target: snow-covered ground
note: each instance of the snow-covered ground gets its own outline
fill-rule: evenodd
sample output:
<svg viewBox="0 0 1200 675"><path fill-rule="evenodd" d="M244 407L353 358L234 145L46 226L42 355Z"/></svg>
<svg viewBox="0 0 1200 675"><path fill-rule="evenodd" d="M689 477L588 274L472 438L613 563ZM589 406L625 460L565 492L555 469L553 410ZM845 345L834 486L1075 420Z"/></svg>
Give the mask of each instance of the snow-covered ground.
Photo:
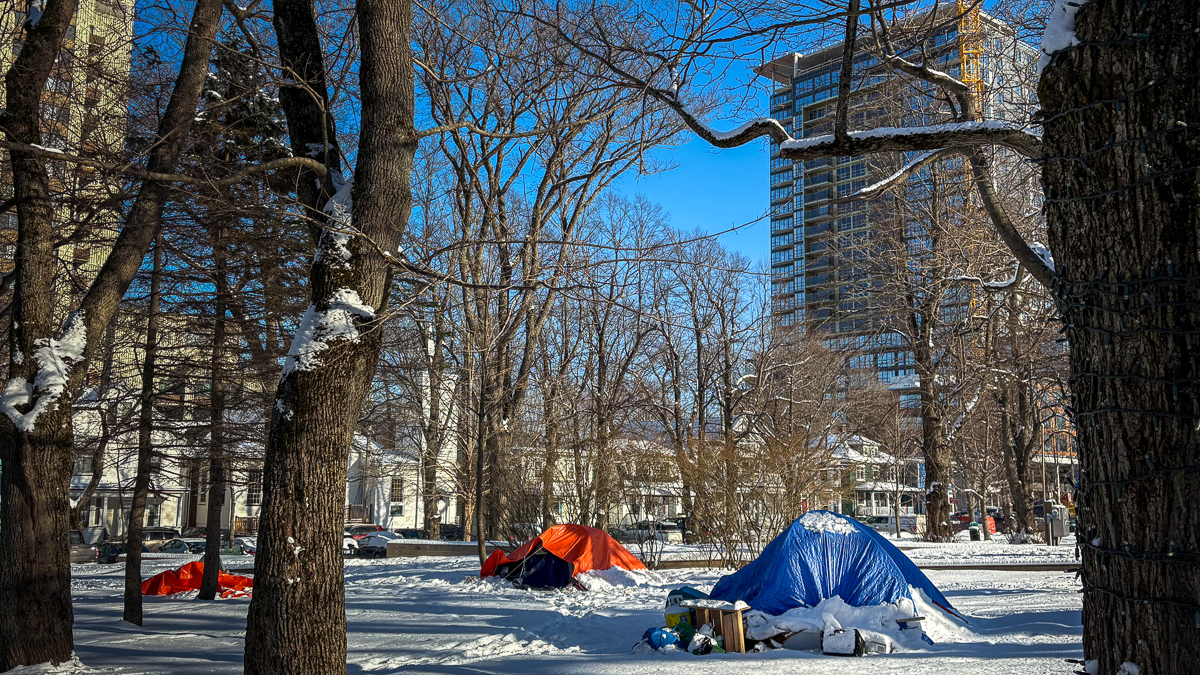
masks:
<svg viewBox="0 0 1200 675"><path fill-rule="evenodd" d="M900 539L888 538L920 566L928 564L945 565L990 565L1071 564L1077 562L1075 555L1075 541L1073 536L1065 537L1059 546L1030 545L1011 545L1001 534L989 541L970 542L968 533L962 532L956 542L949 544L929 543L907 534ZM668 544L660 545L661 559L666 561L687 560L709 561L721 559L713 547ZM634 545L629 548L637 554L641 551Z"/></svg>
<svg viewBox="0 0 1200 675"><path fill-rule="evenodd" d="M668 589L685 584L708 590L723 573L718 570L677 570L629 575L615 571L590 579L591 591L530 592L478 577L478 562L471 558L420 558L366 561L346 560L349 673L442 673L468 675L499 673L629 675L647 673L679 673L702 662L705 672L774 674L819 668L812 672L985 675L1004 673L1059 674L1072 670L1063 660L1081 657L1079 584L1070 573L931 570L928 575L958 609L972 619L969 627L959 628L946 621L931 621L927 629L938 643L923 650L860 659L828 657L786 650L748 655L632 654L631 650L646 628L663 624L662 606ZM185 598L146 598L144 628L120 622L123 565L74 566L76 648L86 672L201 674L240 674L247 598L204 603ZM960 546L923 547L929 560L949 556ZM146 575L167 568L168 561L150 561ZM1030 548L995 544L975 544L962 549L998 548Z"/></svg>

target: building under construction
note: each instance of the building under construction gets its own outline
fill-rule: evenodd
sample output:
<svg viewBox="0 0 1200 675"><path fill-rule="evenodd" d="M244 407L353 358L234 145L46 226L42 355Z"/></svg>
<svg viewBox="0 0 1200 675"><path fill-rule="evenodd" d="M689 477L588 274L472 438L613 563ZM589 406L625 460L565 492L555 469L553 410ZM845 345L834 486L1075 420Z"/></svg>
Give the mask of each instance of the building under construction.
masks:
<svg viewBox="0 0 1200 675"><path fill-rule="evenodd" d="M869 299L879 284L870 271L871 243L881 219L895 217L888 198L841 201L890 174L906 158L832 157L797 163L779 156L778 144L772 144L770 163L771 261L774 323L825 337L827 347L855 351L853 368L861 374L873 373L881 382L903 392L914 375L912 358L901 335L889 330ZM1036 107L1035 72L1039 51L1015 38L1007 26L978 10L955 12L952 7L934 20L928 14L898 23L891 37L899 56L919 62L922 49L931 65L971 86L984 120L1027 120ZM788 53L765 64L756 71L776 84L770 103L770 113L798 139L832 133L843 53L842 43L824 45L810 53ZM852 131L887 126L915 126L949 121L931 86L901 77L880 60L873 38L863 37L853 61L849 127ZM969 312L971 299L965 295L957 300Z"/></svg>

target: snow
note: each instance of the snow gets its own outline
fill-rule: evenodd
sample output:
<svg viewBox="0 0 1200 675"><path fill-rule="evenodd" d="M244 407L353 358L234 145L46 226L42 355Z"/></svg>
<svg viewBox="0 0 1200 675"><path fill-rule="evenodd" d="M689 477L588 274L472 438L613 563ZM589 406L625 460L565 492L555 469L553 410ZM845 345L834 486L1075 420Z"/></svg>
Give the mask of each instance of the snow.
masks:
<svg viewBox="0 0 1200 675"><path fill-rule="evenodd" d="M954 132L984 130L1018 130L1036 136L1037 132L1019 123L997 120L979 122L973 121L948 123L928 126L904 127L881 127L849 133L850 138L856 139L894 137ZM830 134L800 139L787 140L780 144L780 150L796 150L812 148L833 143L835 139L834 135Z"/></svg>
<svg viewBox="0 0 1200 675"><path fill-rule="evenodd" d="M1086 4L1090 0L1056 0L1048 19L1042 43L1038 69L1039 77L1056 52L1078 45L1079 41L1075 33L1075 17L1080 7Z"/></svg>
<svg viewBox="0 0 1200 675"><path fill-rule="evenodd" d="M1054 260L1048 248L1040 242L1036 242L1030 243L1030 247L1034 252L1047 266L1052 272L1056 269Z"/></svg>
<svg viewBox="0 0 1200 675"><path fill-rule="evenodd" d="M823 632L833 630L863 629L881 633L903 648L912 649L923 648L919 630L901 630L897 620L926 615L918 613L914 602L906 600L894 605L882 605L863 607L855 607L847 604L838 595L824 600L814 607L797 607L776 617L757 611L746 612L747 636L757 640L762 640L785 633L804 631Z"/></svg>
<svg viewBox="0 0 1200 675"><path fill-rule="evenodd" d="M330 227L326 228L314 259L314 263L323 261L327 255L332 255L335 259L328 262L331 267L349 270L351 254L347 246L353 235L352 213L353 205L352 194L353 178L346 180L334 175L335 194L324 205L324 212L329 215ZM322 185L318 179L317 184L319 190Z"/></svg>
<svg viewBox="0 0 1200 675"><path fill-rule="evenodd" d="M68 660L58 665L52 665L48 663L31 666L17 667L5 672L11 675L83 675L96 672L84 664L74 652Z"/></svg>
<svg viewBox="0 0 1200 675"><path fill-rule="evenodd" d="M1116 675L1140 675L1140 667L1134 663L1128 662L1123 662Z"/></svg>
<svg viewBox="0 0 1200 675"><path fill-rule="evenodd" d="M71 366L81 361L86 347L86 330L83 313L80 309L68 318L61 337L38 340L33 356L39 366L32 386L20 377L11 377L0 400L0 410L10 418L18 430L27 432L33 430L40 415L51 407L64 393L69 379ZM28 405L31 401L33 406L25 413L18 412L17 406Z"/></svg>
<svg viewBox="0 0 1200 675"><path fill-rule="evenodd" d="M928 576L971 621L969 628L954 623L918 599L915 608L936 644L860 659L842 659L789 650L771 650L760 654L695 656L682 652L630 654L647 627L664 625L663 604L669 590L686 584L707 592L725 571L692 569L626 573L622 569L583 575L589 583L606 578L610 584L587 591L524 591L497 579L479 579L477 558L346 559L347 671L353 673L527 673L531 675L629 675L678 673L699 665L715 675L743 674L749 669L760 675L813 671L833 675L946 675L987 675L1064 672L1064 659L1082 659L1079 582L1071 575L1055 572L929 571ZM247 598L200 603L188 597L145 598L145 627L120 622L124 570L121 564L72 566L76 649L82 662L96 671L138 675L164 672L164 657L174 675L241 675ZM146 576L180 565L180 561L147 560L143 571ZM995 548L1030 548L996 544Z"/></svg>
<svg viewBox="0 0 1200 675"><path fill-rule="evenodd" d="M374 309L363 303L357 292L347 288L341 288L334 292L329 299L328 309L318 310L315 305L309 304L294 338L283 368L284 376L295 370L310 371L323 364L317 355L328 348L331 342L338 340L356 341L359 335L356 319L371 320L375 317Z"/></svg>
<svg viewBox="0 0 1200 675"><path fill-rule="evenodd" d="M778 121L768 117L759 117L742 124L730 131L724 132L719 131L706 127L716 140L721 141L727 140L735 138L750 128L756 125L773 123L778 125Z"/></svg>
<svg viewBox="0 0 1200 675"><path fill-rule="evenodd" d="M857 532L854 524L843 518L830 513L813 511L805 514L799 521L802 527L813 532L826 532L844 535L851 535Z"/></svg>

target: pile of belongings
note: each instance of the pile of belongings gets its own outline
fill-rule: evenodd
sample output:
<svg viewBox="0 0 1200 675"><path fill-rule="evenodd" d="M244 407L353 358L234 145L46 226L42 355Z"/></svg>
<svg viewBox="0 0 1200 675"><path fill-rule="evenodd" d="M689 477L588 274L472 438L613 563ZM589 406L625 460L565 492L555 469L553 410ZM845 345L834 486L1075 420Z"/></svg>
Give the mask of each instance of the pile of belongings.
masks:
<svg viewBox="0 0 1200 675"><path fill-rule="evenodd" d="M550 527L509 554L499 550L493 552L484 563L481 570L481 577L497 576L511 581L519 587L540 589L547 588L582 587L575 579L576 575L593 570L601 571L616 567L628 570L644 570L646 565L601 529L575 524L564 524Z"/></svg>
<svg viewBox="0 0 1200 675"><path fill-rule="evenodd" d="M176 570L168 570L150 577L142 583L141 589L142 595L161 596L199 590L203 576L204 564L201 560L184 565ZM252 578L218 571L218 590L223 598L249 596L254 582Z"/></svg>
<svg viewBox="0 0 1200 675"><path fill-rule="evenodd" d="M647 629L642 639L634 648L634 652L649 650L665 653L671 649L683 650L696 655L706 655L712 653L725 653L723 636L714 636L712 627L708 624L697 629L685 623L673 629L665 627Z"/></svg>
<svg viewBox="0 0 1200 675"><path fill-rule="evenodd" d="M635 651L648 649L665 654L671 647L681 649L697 655L745 651L742 612L751 608L744 602L730 603L713 599L696 589L686 586L671 591L668 595L664 612L667 626L647 629L639 643L633 647Z"/></svg>
<svg viewBox="0 0 1200 675"><path fill-rule="evenodd" d="M922 630L915 595L921 594L932 605L953 618L966 622L925 575L898 549L868 526L840 514L824 511L809 511L769 544L758 558L740 570L719 580L710 596L729 602L743 600L754 610L745 613L747 641L773 647L820 650L826 654L855 655L890 652L903 647L917 648L931 642Z"/></svg>

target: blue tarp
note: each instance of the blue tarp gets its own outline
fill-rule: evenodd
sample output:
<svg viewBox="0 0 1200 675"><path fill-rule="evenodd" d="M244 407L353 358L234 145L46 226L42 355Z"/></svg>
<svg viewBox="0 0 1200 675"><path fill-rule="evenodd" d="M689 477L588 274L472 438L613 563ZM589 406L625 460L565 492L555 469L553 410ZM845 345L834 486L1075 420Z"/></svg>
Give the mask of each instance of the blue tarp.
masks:
<svg viewBox="0 0 1200 675"><path fill-rule="evenodd" d="M827 511L812 511L797 520L766 547L758 558L740 570L719 580L710 595L714 598L729 601L743 600L753 608L776 616L796 607L810 607L836 595L851 606L868 606L896 602L903 598L911 599L910 586L923 590L930 600L947 612L961 618L941 593L907 556L869 527L853 519Z"/></svg>

